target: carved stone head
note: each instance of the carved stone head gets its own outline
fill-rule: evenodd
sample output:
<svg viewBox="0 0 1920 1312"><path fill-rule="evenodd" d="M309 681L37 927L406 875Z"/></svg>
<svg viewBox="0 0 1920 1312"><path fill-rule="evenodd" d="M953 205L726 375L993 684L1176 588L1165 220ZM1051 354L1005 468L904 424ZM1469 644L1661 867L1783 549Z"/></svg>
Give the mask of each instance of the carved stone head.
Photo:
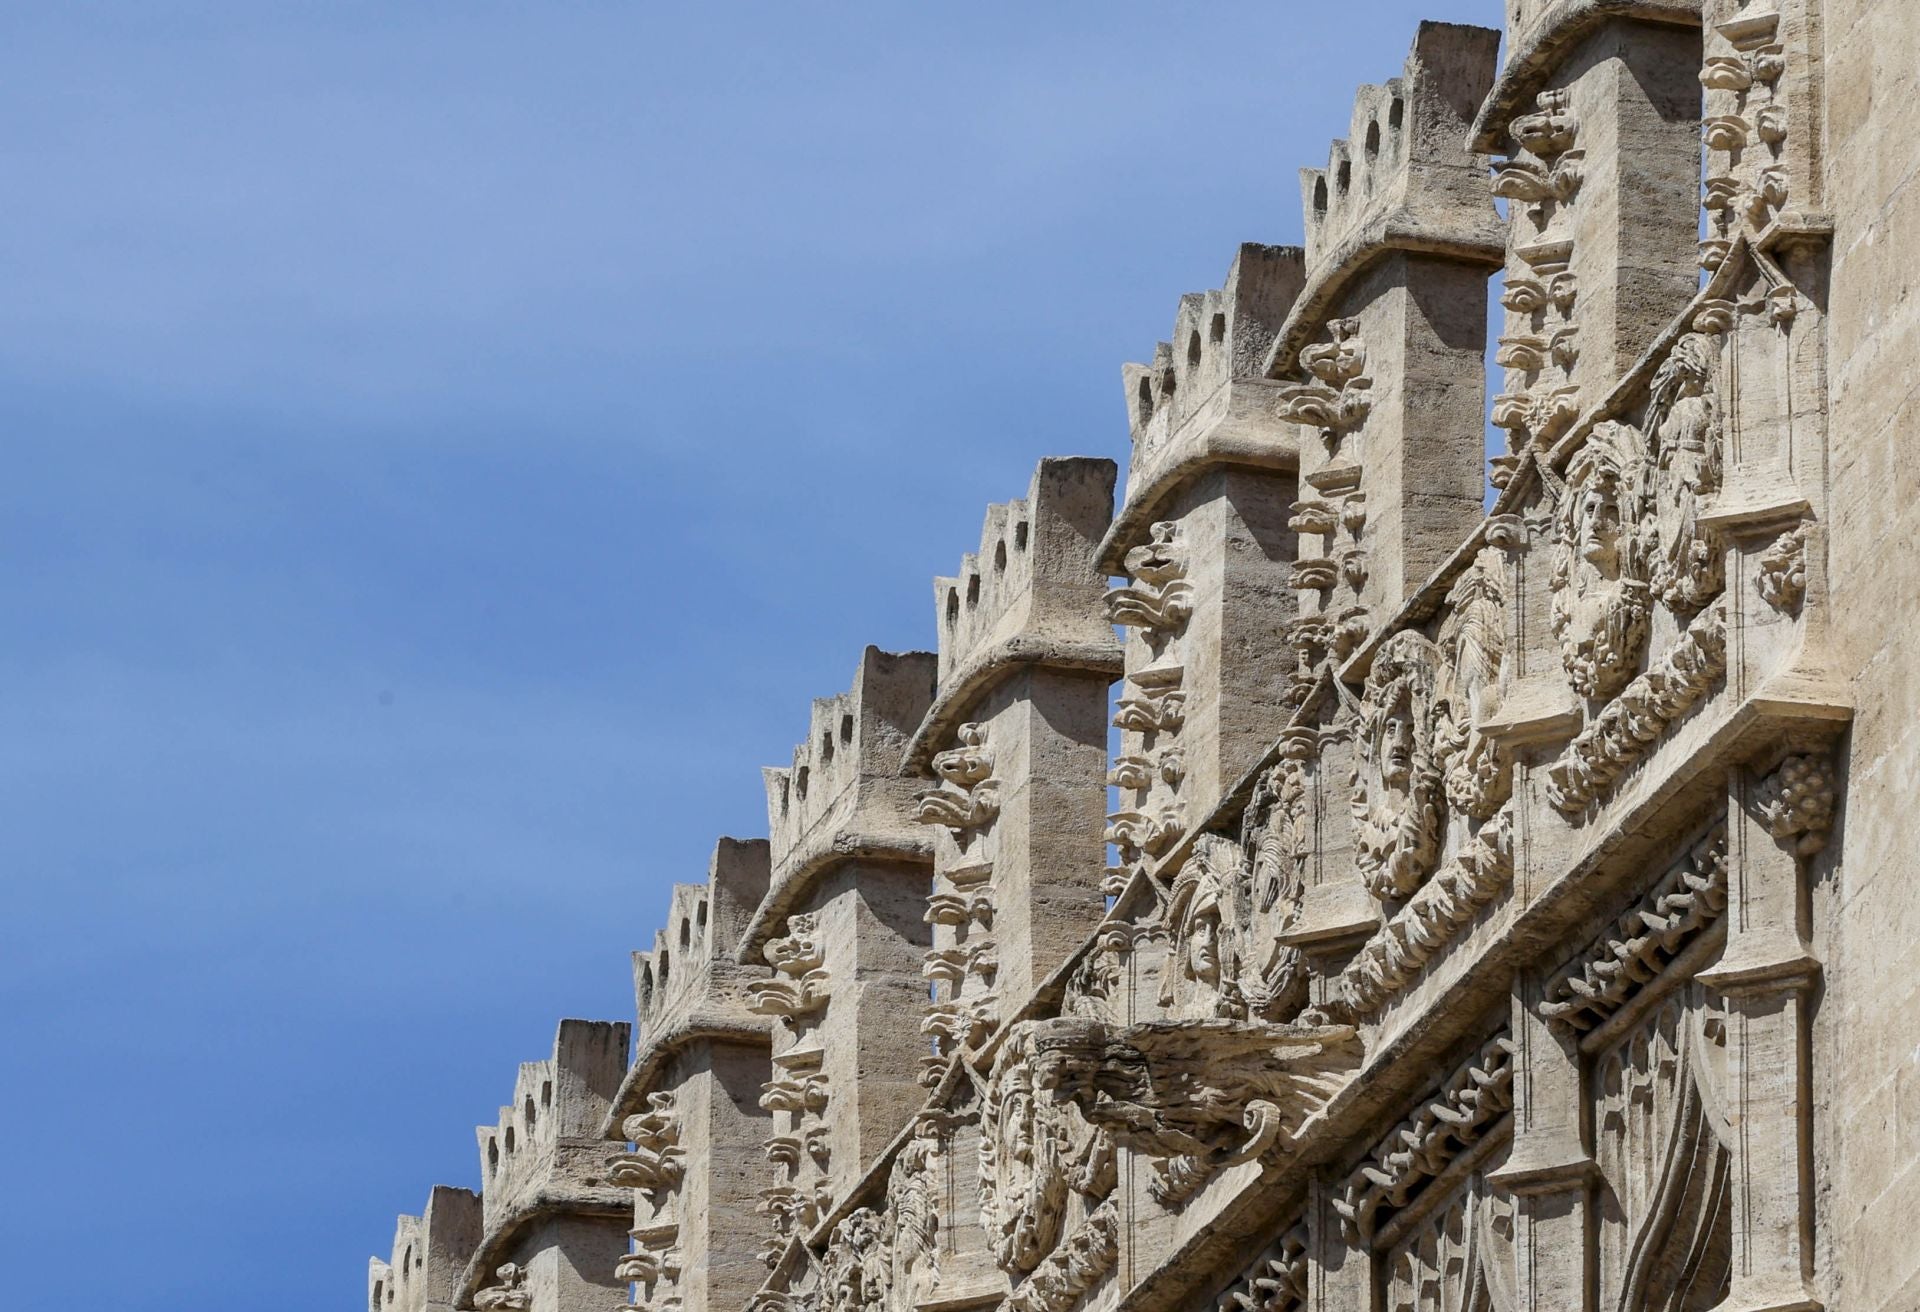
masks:
<svg viewBox="0 0 1920 1312"><path fill-rule="evenodd" d="M1633 676L1647 635L1649 594L1642 526L1648 471L1641 433L1630 425L1607 422L1597 425L1569 466L1565 490L1557 512L1557 548L1550 586L1554 594L1549 622L1562 647L1563 663L1576 691L1587 697L1610 697Z"/></svg>
<svg viewBox="0 0 1920 1312"><path fill-rule="evenodd" d="M1435 760L1435 683L1440 660L1434 645L1422 635L1407 630L1391 637L1376 654L1359 707L1358 748L1352 795L1357 860L1364 882L1379 898L1396 899L1406 897L1431 873L1438 855L1442 801L1439 770Z"/></svg>
<svg viewBox="0 0 1920 1312"><path fill-rule="evenodd" d="M997 1057L982 1103L979 1174L981 1223L998 1265L1016 1276L1032 1271L1059 1241L1068 1191L1058 1107L1035 1089L1029 1026L1022 1024L1009 1033Z"/></svg>
<svg viewBox="0 0 1920 1312"><path fill-rule="evenodd" d="M1165 918L1174 949L1163 971L1160 1002L1172 1014L1186 1016L1245 1015L1246 1007L1240 980L1246 928L1247 876L1245 856L1237 842L1210 833L1198 838L1193 852L1175 880Z"/></svg>

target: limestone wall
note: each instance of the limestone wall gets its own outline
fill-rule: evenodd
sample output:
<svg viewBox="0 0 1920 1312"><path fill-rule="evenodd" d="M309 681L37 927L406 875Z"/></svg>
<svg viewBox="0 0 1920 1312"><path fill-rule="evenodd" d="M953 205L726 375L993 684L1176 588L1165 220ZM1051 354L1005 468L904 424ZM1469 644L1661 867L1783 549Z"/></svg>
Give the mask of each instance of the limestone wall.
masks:
<svg viewBox="0 0 1920 1312"><path fill-rule="evenodd" d="M1349 135L1303 176L1305 247L1242 245L1219 288L1181 298L1170 338L1122 373L1130 460L1043 460L1021 498L988 508L977 548L934 584L936 651L863 654L849 691L814 702L790 766L765 771L770 840L722 840L705 884L676 885L651 948L634 956L639 1042L629 1062L624 1028L571 1022L482 1138L483 1194L441 1189L369 1270L370 1307L852 1312L1461 1310L1920 1308L1920 1249L1904 1233L1920 1194L1920 898L1910 795L1920 790L1920 676L1906 618L1920 589L1915 166L1920 17L1906 0L1506 0L1506 30L1423 24L1398 75L1357 91ZM1482 475L1489 426L1504 445Z"/></svg>

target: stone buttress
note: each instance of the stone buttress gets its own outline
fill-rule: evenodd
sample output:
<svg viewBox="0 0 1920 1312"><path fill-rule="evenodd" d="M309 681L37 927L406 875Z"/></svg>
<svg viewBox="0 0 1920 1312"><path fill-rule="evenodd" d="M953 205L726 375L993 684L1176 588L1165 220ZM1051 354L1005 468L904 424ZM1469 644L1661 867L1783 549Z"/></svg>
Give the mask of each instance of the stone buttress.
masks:
<svg viewBox="0 0 1920 1312"><path fill-rule="evenodd" d="M483 1233L461 1280L454 1306L479 1312L505 1308L528 1312L614 1312L627 1301L613 1270L624 1250L632 1199L611 1177L617 1146L602 1138L602 1126L626 1065L630 1027L624 1022L562 1020L549 1058L521 1065L511 1104L501 1108L497 1123L476 1130L482 1167Z"/></svg>
<svg viewBox="0 0 1920 1312"><path fill-rule="evenodd" d="M707 883L674 885L667 922L651 952L633 954L638 1036L634 1061L608 1109L603 1134L630 1147L612 1159L611 1180L632 1190L631 1251L620 1258L613 1274L632 1291L631 1308L655 1312L709 1312L741 1306L762 1281L765 1221L755 1211L764 1182L772 1115L759 1102L771 1075L772 1018L767 1013L771 968L737 958L739 939L770 885L768 842L722 838L713 850Z"/></svg>
<svg viewBox="0 0 1920 1312"><path fill-rule="evenodd" d="M739 957L772 966L764 1007L780 1017L772 1036L772 1070L760 1102L774 1117L767 1145L769 1165L760 1205L767 1218L770 1262L827 1216L884 1145L904 1127L924 1095L917 1079L930 1042L918 1025L928 994L924 955L933 942L925 911L932 874L932 838L913 818L918 781L901 773L906 747L933 699L938 658L930 652L895 654L867 648L849 692L814 701L808 738L795 749L791 767L764 771L771 836L771 888L740 939Z"/></svg>

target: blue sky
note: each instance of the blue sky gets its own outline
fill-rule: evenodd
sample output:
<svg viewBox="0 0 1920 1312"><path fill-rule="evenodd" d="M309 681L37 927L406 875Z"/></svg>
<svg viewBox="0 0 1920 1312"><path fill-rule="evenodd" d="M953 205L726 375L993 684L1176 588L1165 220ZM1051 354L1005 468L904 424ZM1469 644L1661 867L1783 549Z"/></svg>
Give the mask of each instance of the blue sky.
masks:
<svg viewBox="0 0 1920 1312"><path fill-rule="evenodd" d="M976 541L984 504L1021 494L1041 454L1125 454L1119 364L1148 357L1183 292L1218 285L1237 242L1299 240L1298 167L1323 162L1359 83L1395 75L1421 16L1497 24L1496 0L1362 0L1339 7L1276 3L670 4L417 0L66 1L9 8L0 75L0 419L11 466L0 486L0 858L8 883L0 926L1 1110L15 1135L3 1207L16 1305L307 1312L364 1306L364 1265L435 1182L476 1183L474 1138L563 1016L628 1017L628 950L649 944L671 881L700 879L715 836L766 832L758 766L788 758L812 696L844 689L864 643L907 649L933 641L930 582Z"/></svg>

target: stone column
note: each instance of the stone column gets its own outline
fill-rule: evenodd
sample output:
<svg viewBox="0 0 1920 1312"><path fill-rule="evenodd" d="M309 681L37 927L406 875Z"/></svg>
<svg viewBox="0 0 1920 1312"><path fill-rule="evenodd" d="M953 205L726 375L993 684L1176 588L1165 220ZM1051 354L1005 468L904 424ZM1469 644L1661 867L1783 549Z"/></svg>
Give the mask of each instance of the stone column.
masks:
<svg viewBox="0 0 1920 1312"><path fill-rule="evenodd" d="M814 702L808 739L795 749L791 768L765 770L771 834L771 887L742 934L738 956L773 967L764 1008L782 1017L772 1040L772 1072L759 1102L775 1119L767 1146L774 1177L760 1196L778 1246L812 1232L908 1121L923 1097L915 1078L930 1042L915 1023L928 997L922 958L931 938L925 918L932 871L932 843L913 819L915 781L901 774L905 747L930 706L938 668L934 653L891 654L868 648L849 692Z"/></svg>
<svg viewBox="0 0 1920 1312"><path fill-rule="evenodd" d="M1243 245L1222 288L1182 299L1172 344L1160 343L1153 365L1125 368L1133 452L1124 504L1099 549L1099 569L1127 577L1109 596L1112 622L1127 629L1124 679L1113 724L1123 733L1110 781L1121 795L1107 832L1121 859L1114 892L1132 871L1165 860L1263 752L1290 704L1293 653L1275 638L1295 613L1286 585L1296 543L1285 512L1294 496L1298 449L1294 428L1275 416L1281 387L1265 376L1264 358L1301 284L1302 262L1298 249Z"/></svg>
<svg viewBox="0 0 1920 1312"><path fill-rule="evenodd" d="M1734 1246L1730 1295L1717 1312L1810 1312L1823 1306L1813 1292L1812 1101L1807 1001L1821 974L1806 937L1805 860L1824 844L1835 806L1833 765L1825 754L1793 754L1765 775L1738 768L1728 778L1728 940L1721 960L1698 977L1725 997L1728 1011L1729 1117L1732 1129Z"/></svg>
<svg viewBox="0 0 1920 1312"><path fill-rule="evenodd" d="M1596 1285L1589 1264L1594 1230L1593 1189L1598 1169L1587 1144L1585 1071L1576 1036L1553 1029L1539 1013L1542 977L1530 970L1516 982L1513 1004L1514 1077L1513 1140L1506 1163L1487 1177L1488 1183L1516 1199L1515 1253L1518 1297L1523 1308L1553 1308L1558 1312L1593 1312Z"/></svg>

